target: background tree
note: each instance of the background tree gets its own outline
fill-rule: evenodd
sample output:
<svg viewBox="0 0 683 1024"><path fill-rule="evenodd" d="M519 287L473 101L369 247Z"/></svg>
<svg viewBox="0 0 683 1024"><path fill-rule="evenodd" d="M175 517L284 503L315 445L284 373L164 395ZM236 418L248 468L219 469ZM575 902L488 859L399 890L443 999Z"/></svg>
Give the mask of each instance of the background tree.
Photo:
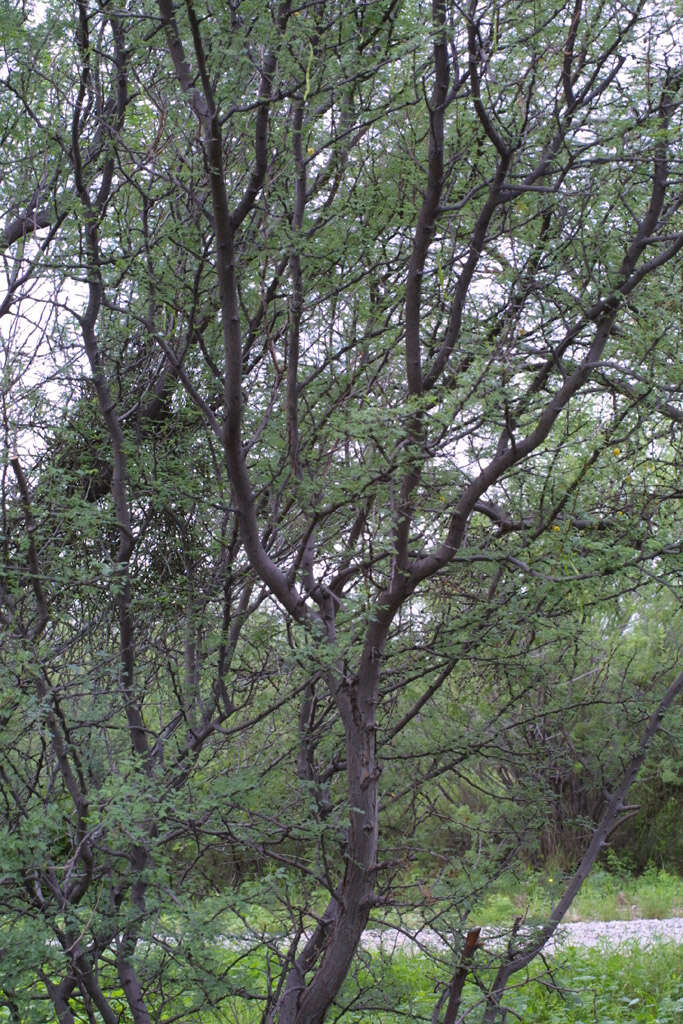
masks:
<svg viewBox="0 0 683 1024"><path fill-rule="evenodd" d="M625 796L682 684L674 642L634 665L630 637L673 584L679 565L680 432L681 67L674 15L655 4L575 6L373 2L367 3L123 5L82 0L37 10L7 3L2 92L8 135L1 192L6 215L3 351L3 611L2 925L5 1004L17 1020L45 1019L44 998L59 1020L181 1020L236 995L256 1002L264 1022L317 1024L352 981L360 939L370 920L418 908L447 939L453 980L434 1007L433 1020L455 1021L473 946L461 944L476 899L506 866L549 851L561 826L573 873L541 931L512 937L482 1000L482 1020L497 1020L508 979L531 960L556 925L625 809ZM268 961L258 979L218 943L228 907ZM619 741L602 751L589 720L595 711ZM259 926L256 897L276 908L281 930Z"/></svg>

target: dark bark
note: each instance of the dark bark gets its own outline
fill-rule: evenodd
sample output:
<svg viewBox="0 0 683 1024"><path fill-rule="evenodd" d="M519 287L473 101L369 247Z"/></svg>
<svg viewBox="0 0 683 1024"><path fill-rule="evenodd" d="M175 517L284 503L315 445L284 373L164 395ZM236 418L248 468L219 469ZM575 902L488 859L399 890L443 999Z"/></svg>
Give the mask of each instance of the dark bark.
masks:
<svg viewBox="0 0 683 1024"><path fill-rule="evenodd" d="M458 968L446 992L448 1001L443 1019L443 1024L455 1024L466 979L469 972L474 955L479 945L480 928L469 929L465 939ZM437 1005L433 1018L433 1024L438 1024L439 1008Z"/></svg>

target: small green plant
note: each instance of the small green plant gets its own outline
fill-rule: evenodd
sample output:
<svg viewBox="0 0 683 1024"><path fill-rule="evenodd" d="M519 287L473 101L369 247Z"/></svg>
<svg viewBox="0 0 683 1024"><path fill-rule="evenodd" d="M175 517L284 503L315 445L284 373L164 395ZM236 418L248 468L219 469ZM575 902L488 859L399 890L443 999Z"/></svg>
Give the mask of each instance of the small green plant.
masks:
<svg viewBox="0 0 683 1024"><path fill-rule="evenodd" d="M664 869L658 869L651 864L639 880L638 889L638 900L643 917L656 918L663 918L673 914L677 917L683 910L683 897L680 879L675 877Z"/></svg>

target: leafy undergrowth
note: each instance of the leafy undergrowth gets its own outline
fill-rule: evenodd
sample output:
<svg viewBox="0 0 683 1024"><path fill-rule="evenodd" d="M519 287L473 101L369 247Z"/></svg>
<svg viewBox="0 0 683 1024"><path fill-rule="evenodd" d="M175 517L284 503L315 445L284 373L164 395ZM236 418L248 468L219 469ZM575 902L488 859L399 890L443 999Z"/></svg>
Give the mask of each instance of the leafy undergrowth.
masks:
<svg viewBox="0 0 683 1024"><path fill-rule="evenodd" d="M653 949L630 945L619 950L570 948L545 961L535 960L527 975L516 975L502 1004L509 1009L506 1021L520 1021L524 1024L678 1024L683 1018L683 978L679 945L661 942ZM263 1008L262 998L267 980L276 981L276 965L254 951L239 955L223 947L204 948L200 961L183 967L166 963L167 994L154 1019L213 1024L259 1024ZM435 962L420 954L368 952L363 952L326 1021L340 1024L430 1024L436 1002L450 980L448 964ZM0 1021L17 1024L51 1024L52 1018L44 1015L48 1006L43 995L40 1005L26 1006L25 1013L0 1006ZM468 1024L479 1024L484 1008L482 989L468 979L460 1009ZM108 994L126 1024L129 1020L122 992L111 989ZM477 964L478 979L484 986L491 981L493 968Z"/></svg>
<svg viewBox="0 0 683 1024"><path fill-rule="evenodd" d="M683 1018L683 979L681 975L680 947L672 943L658 945L656 950L631 947L627 952L602 949L584 950L571 949L562 954L560 967L528 990L512 993L508 1004L527 1021L537 1024L674 1024Z"/></svg>
<svg viewBox="0 0 683 1024"><path fill-rule="evenodd" d="M680 947L663 942L654 951L633 947L620 951L570 949L553 960L548 959L549 971L540 960L532 966L528 978L519 976L510 986L502 1005L509 1008L507 1020L519 1020L533 1024L673 1024L683 1019L683 982L680 969ZM365 975L358 978L354 1002L366 1004L362 1012L353 1009L354 999L346 998L352 1009L330 1017L342 1024L397 1024L406 1020L429 1022L445 977L438 977L422 956L394 957L379 970L379 964L366 968ZM465 987L461 1011L472 1024L480 1020L484 1002L481 990L469 981ZM376 987L361 994L359 982L369 984L375 974ZM481 970L479 979L486 981L487 971Z"/></svg>
<svg viewBox="0 0 683 1024"><path fill-rule="evenodd" d="M540 961L532 966L528 978L519 976L508 990L503 1005L508 1008L507 1021L519 1020L527 1024L678 1024L683 1018L683 979L681 975L680 948L671 943L660 943L655 951L632 946L620 951L570 949L547 962L549 970ZM327 1020L336 1024L429 1024L439 995L448 979L445 970L420 955L395 954L389 957L375 953L363 955L358 969L345 985L337 1006L330 1011ZM206 1005L200 1017L203 1024L258 1024L260 1013L252 1002L234 997L223 1000L213 1014L207 1014ZM470 1024L480 1021L484 1009L482 990L469 981L465 987L461 1009ZM481 969L480 980L486 981L487 971Z"/></svg>
<svg viewBox="0 0 683 1024"><path fill-rule="evenodd" d="M228 898L218 895L206 897L177 917L165 918L154 930L169 937L165 950L142 943L140 968L152 993L164 975L164 998L154 1009L159 1022L178 1020L200 1024L259 1024L268 983L277 985L278 958L273 949L268 957L258 947L265 940L283 947L291 930L291 908L301 905L303 928L314 924L302 911L306 902L285 876L244 884ZM653 950L630 945L619 950L569 948L548 959L549 972L540 959L531 966L528 977L517 976L506 995L507 1022L518 1020L530 1024L673 1024L683 1020L683 987L680 945L659 942ZM447 963L439 964L421 954L363 950L336 1006L326 1020L338 1024L405 1024L409 1021L430 1024L438 995L449 980ZM596 869L586 883L566 920L613 920L643 917L669 917L682 915L680 878L653 867L639 876ZM521 912L542 921L564 885L562 875L545 872L505 878L470 915L469 924L509 926ZM53 1024L45 991L29 979L13 974L9 988L14 997L5 1003L0 983L0 1024ZM469 981L462 998L468 1024L477 1024L483 1014L482 990ZM126 1001L113 976L108 995L123 1024L128 1024ZM371 928L395 927L399 922L386 912ZM415 910L403 924L423 925L420 912ZM425 905L427 915L440 911L438 901ZM491 981L484 964L479 964L481 982ZM74 1002L76 1021L85 1021ZM325 895L321 890L319 904L324 907ZM15 928L12 943L20 942Z"/></svg>

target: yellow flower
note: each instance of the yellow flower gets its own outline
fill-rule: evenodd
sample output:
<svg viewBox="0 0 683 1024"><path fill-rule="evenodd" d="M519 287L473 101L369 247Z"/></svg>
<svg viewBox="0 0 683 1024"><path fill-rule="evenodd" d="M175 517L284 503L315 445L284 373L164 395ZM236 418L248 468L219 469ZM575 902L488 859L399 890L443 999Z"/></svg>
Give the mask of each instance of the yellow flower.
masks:
<svg viewBox="0 0 683 1024"><path fill-rule="evenodd" d="M315 151L313 147L308 147L307 151L309 155L312 155Z"/></svg>
<svg viewBox="0 0 683 1024"><path fill-rule="evenodd" d="M553 879L551 876L549 879L548 877L548 882L551 883L553 883Z"/></svg>
<svg viewBox="0 0 683 1024"><path fill-rule="evenodd" d="M559 525L555 524L552 526L552 530L557 532L561 532L561 528Z"/></svg>
<svg viewBox="0 0 683 1024"><path fill-rule="evenodd" d="M620 448L616 447L613 449L613 453L616 457L617 456L620 454L621 450Z"/></svg>

